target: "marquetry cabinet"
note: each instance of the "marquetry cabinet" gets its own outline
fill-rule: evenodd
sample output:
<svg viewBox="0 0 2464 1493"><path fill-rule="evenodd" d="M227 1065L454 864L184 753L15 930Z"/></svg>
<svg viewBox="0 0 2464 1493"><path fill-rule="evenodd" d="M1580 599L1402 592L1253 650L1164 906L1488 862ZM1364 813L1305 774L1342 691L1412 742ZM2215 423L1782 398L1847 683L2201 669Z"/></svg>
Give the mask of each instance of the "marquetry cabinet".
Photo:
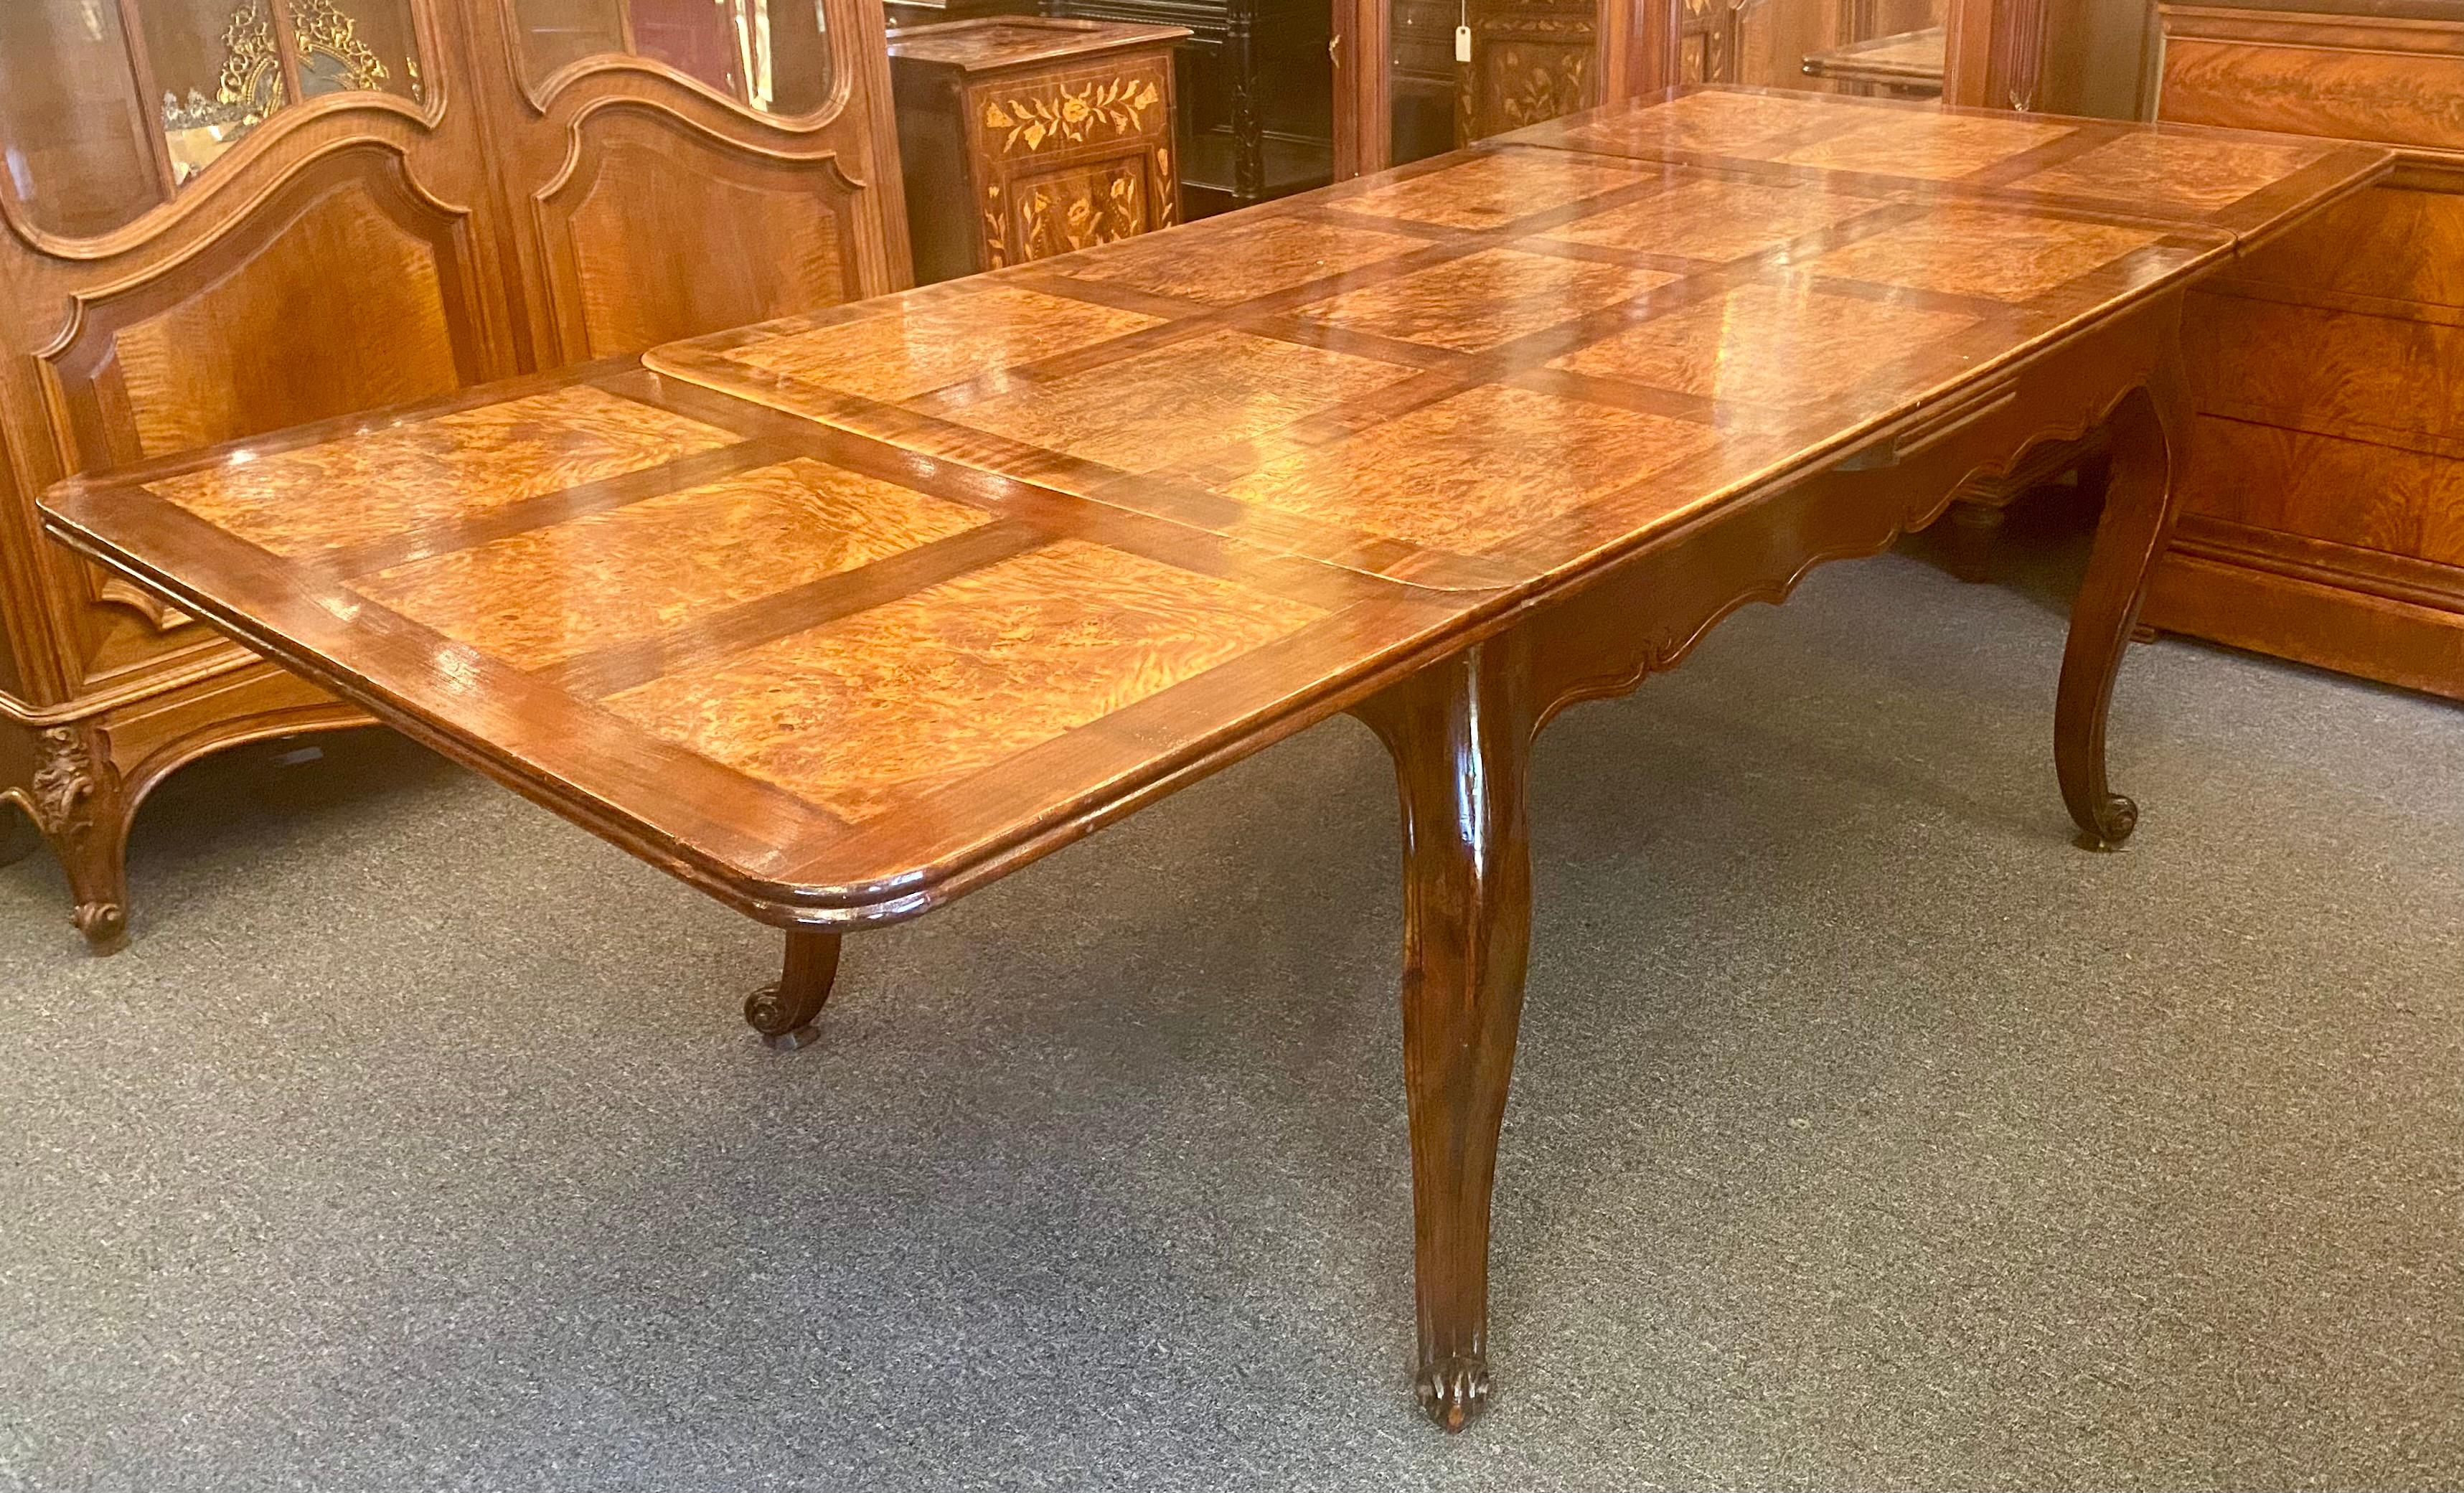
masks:
<svg viewBox="0 0 2464 1493"><path fill-rule="evenodd" d="M888 158L889 102L876 4L820 0L9 0L0 5L0 796L31 818L67 868L78 925L99 949L117 946L126 919L122 844L135 807L167 772L211 750L254 738L358 722L361 715L40 538L34 498L60 477L391 404L431 398L481 381L891 289L906 279L905 224Z"/></svg>
<svg viewBox="0 0 2464 1493"><path fill-rule="evenodd" d="M2183 474L2186 514L2143 613L2148 625L2464 699L2464 5L2318 4L2300 9L2166 7L2162 110L2166 119L2368 140L2401 146L2405 159L2394 177L2251 256L2189 297L2185 333L2198 411Z"/></svg>
<svg viewBox="0 0 2464 1493"><path fill-rule="evenodd" d="M973 19L898 31L889 44L916 277L930 282L1061 254L1171 226L1179 220L1178 187L1175 165L1174 47L1191 33L1181 27L1013 15Z"/></svg>

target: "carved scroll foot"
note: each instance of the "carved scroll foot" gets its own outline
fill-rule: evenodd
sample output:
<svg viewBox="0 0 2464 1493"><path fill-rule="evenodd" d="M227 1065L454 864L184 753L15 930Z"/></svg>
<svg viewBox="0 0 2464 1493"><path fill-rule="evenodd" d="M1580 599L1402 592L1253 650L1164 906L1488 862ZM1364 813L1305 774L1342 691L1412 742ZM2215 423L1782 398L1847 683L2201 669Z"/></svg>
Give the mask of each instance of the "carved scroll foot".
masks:
<svg viewBox="0 0 2464 1493"><path fill-rule="evenodd" d="M840 959L841 939L839 934L794 928L786 933L784 967L781 980L763 987L745 1000L745 1018L770 1047L791 1052L819 1039L814 1024L831 993Z"/></svg>
<svg viewBox="0 0 2464 1493"><path fill-rule="evenodd" d="M2149 575L2171 532L2179 509L2172 479L2174 455L2189 423L2177 365L2167 362L2148 387L2126 397L2108 422L2110 470L2104 505L2084 581L2075 605L2060 678L2056 715L2056 762L2064 802L2080 831L2081 847L2108 851L2123 844L2137 825L2139 810L2132 801L2110 790L2106 776L2106 729L2115 681L2147 588Z"/></svg>
<svg viewBox="0 0 2464 1493"><path fill-rule="evenodd" d="M1525 788L1534 720L1521 642L1510 634L1432 667L1360 707L1396 759L1404 823L1405 933L1402 991L1405 1077L1413 1157L1420 1402L1438 1425L1456 1433L1484 1408L1488 1393L1486 1318L1491 1195L1498 1140L1514 1056L1529 945L1530 890Z"/></svg>
<svg viewBox="0 0 2464 1493"><path fill-rule="evenodd" d="M75 905L74 923L98 956L119 953L126 944L127 904L125 851L130 814L118 771L109 760L107 741L91 726L63 726L44 730L37 738L37 763L31 793L36 823L66 872Z"/></svg>
<svg viewBox="0 0 2464 1493"><path fill-rule="evenodd" d="M1489 1387L1489 1373L1485 1361L1457 1357L1424 1364L1418 1372L1417 1388L1419 1404L1432 1420L1448 1433L1459 1433L1485 1408Z"/></svg>

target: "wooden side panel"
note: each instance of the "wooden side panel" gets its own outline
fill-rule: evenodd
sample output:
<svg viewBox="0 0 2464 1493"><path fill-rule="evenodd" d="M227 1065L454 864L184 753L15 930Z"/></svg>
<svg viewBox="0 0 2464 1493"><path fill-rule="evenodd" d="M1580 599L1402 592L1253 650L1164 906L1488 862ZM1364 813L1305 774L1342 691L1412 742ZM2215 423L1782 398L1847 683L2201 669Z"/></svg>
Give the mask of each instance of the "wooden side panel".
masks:
<svg viewBox="0 0 2464 1493"><path fill-rule="evenodd" d="M664 341L839 303L862 294L849 248L854 192L829 160L774 160L707 149L671 117L647 108L605 110L585 139L582 163L567 183L537 204L560 322L578 332L583 356L594 358L637 352Z"/></svg>
<svg viewBox="0 0 2464 1493"><path fill-rule="evenodd" d="M517 231L515 261L532 362L548 368L883 293L912 282L879 5L854 0L817 0L828 49L827 93L795 107L750 93L718 66L688 72L637 34L624 51L612 34L549 76L526 72L511 0L478 0L477 70L502 196Z"/></svg>
<svg viewBox="0 0 2464 1493"><path fill-rule="evenodd" d="M2204 409L2292 428L2339 433L2437 451L2464 433L2464 327L2402 317L2239 296L2203 296L2186 322L2186 343L2195 370L2193 386Z"/></svg>
<svg viewBox="0 0 2464 1493"><path fill-rule="evenodd" d="M2358 590L2343 576L2329 570L2326 580L2269 567L2268 557L2236 547L2206 554L2176 543L2155 573L2142 618L2147 625L2414 690L2464 700L2464 611Z"/></svg>
<svg viewBox="0 0 2464 1493"><path fill-rule="evenodd" d="M474 291L475 273L450 215L418 213L407 198L379 201L375 179L339 182L246 255L244 266L110 332L115 301L100 301L90 312L89 334L110 339L104 376L117 363L118 384L109 402L126 408L132 429L104 433L116 448L132 436L136 454L163 455L354 410L437 397L477 377L467 342L458 347L453 326Z"/></svg>

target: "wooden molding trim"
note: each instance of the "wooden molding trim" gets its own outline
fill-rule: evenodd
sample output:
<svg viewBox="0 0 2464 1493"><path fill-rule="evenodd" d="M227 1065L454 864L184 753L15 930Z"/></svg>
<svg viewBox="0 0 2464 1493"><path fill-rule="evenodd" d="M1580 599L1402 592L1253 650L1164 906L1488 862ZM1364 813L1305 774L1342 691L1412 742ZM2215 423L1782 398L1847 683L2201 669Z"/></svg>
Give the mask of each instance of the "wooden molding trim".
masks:
<svg viewBox="0 0 2464 1493"><path fill-rule="evenodd" d="M2157 8L2167 39L2226 40L2341 52L2379 52L2409 55L2464 55L2464 34L2458 34L2453 22L2352 13L2309 12L2167 4Z"/></svg>
<svg viewBox="0 0 2464 1493"><path fill-rule="evenodd" d="M2464 621L2464 568L2188 513L2181 519L2172 541L2172 549L2186 555L2271 573L2320 585L2352 591L2404 604L2452 612Z"/></svg>

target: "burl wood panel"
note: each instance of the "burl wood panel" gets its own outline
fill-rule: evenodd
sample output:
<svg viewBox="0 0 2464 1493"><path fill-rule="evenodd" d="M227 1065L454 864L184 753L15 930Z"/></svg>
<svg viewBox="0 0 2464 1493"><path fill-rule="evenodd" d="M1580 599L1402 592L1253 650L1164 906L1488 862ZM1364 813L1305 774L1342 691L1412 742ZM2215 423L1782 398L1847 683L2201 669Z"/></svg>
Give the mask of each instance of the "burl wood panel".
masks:
<svg viewBox="0 0 2464 1493"><path fill-rule="evenodd" d="M1971 313L1902 305L1857 296L1823 294L1805 287L1749 285L1712 301L1679 310L1553 361L1550 366L1718 400L1797 408L1874 384L1911 350L1936 345L1974 329L1981 319Z"/></svg>
<svg viewBox="0 0 2464 1493"><path fill-rule="evenodd" d="M210 468L165 480L152 491L207 521L276 554L305 559L451 518L461 518L649 468L733 443L737 437L713 427L584 384L399 425L363 435ZM353 494L349 503L334 500L338 491Z"/></svg>
<svg viewBox="0 0 2464 1493"><path fill-rule="evenodd" d="M2156 248L2164 234L2154 230L1947 208L1914 222L1894 226L1824 255L1819 263L1823 275L2016 302L2028 300L2138 252Z"/></svg>
<svg viewBox="0 0 2464 1493"><path fill-rule="evenodd" d="M2026 185L2036 189L2131 204L2196 209L2228 207L2257 190L2274 185L2318 158L2317 147L2184 136L2127 136L2027 178Z"/></svg>
<svg viewBox="0 0 2464 1493"><path fill-rule="evenodd" d="M1648 180L1631 167L1563 153L1515 152L1480 156L1468 162L1339 199L1343 209L1367 215L1469 230L1493 229L1543 209L1564 206Z"/></svg>
<svg viewBox="0 0 2464 1493"><path fill-rule="evenodd" d="M1551 236L1568 241L1725 262L1764 252L1800 236L1833 227L1872 209L1880 200L1847 192L1810 191L1792 187L1764 187L1729 181L1697 181L1681 184L1664 192L1559 229Z"/></svg>
<svg viewBox="0 0 2464 1493"><path fill-rule="evenodd" d="M1227 496L1438 550L1477 554L1516 538L1714 446L1718 434L1706 426L1489 384L1402 414L1357 434L1279 456L1222 487Z"/></svg>
<svg viewBox="0 0 2464 1493"><path fill-rule="evenodd" d="M1019 386L949 411L948 417L965 427L1129 472L1144 472L1188 460L1230 443L1246 441L1411 375L1407 367L1228 329L1188 339L1097 368Z"/></svg>
<svg viewBox="0 0 2464 1493"><path fill-rule="evenodd" d="M1295 314L1302 320L1474 353L1619 302L1678 278L1675 274L1500 248L1306 305Z"/></svg>
<svg viewBox="0 0 2464 1493"><path fill-rule="evenodd" d="M1158 318L1002 285L984 289L979 296L1005 313L987 317L979 303L956 303L925 292L872 305L863 314L843 318L817 318L801 326L777 328L773 334L723 356L748 369L885 402L906 399L972 378L987 369L1026 364L1155 325Z"/></svg>
<svg viewBox="0 0 2464 1493"><path fill-rule="evenodd" d="M1229 226L1208 231L1210 252L1203 257L1192 254L1186 239L1153 237L1117 246L1095 257L1051 261L1046 268L1077 277L1216 305L1233 305L1265 294L1321 278L1418 248L1421 240L1393 233L1341 226L1282 214L1243 215Z"/></svg>
<svg viewBox="0 0 2464 1493"><path fill-rule="evenodd" d="M1939 114L1920 121L1896 119L1873 122L1818 141L1778 151L1776 159L1785 163L1851 171L1869 171L1930 180L1956 179L2006 162L2032 149L2067 138L2072 132L2067 126Z"/></svg>
<svg viewBox="0 0 2464 1493"><path fill-rule="evenodd" d="M1064 541L701 670L679 672L609 699L609 708L644 728L860 823L1038 744L1107 716L1317 621L1318 609L1090 543Z"/></svg>
<svg viewBox="0 0 2464 1493"><path fill-rule="evenodd" d="M799 457L693 488L385 570L351 582L357 593L519 668L531 669L682 627L728 607L786 592L993 522L985 512ZM538 579L557 577L557 590L541 596Z"/></svg>

